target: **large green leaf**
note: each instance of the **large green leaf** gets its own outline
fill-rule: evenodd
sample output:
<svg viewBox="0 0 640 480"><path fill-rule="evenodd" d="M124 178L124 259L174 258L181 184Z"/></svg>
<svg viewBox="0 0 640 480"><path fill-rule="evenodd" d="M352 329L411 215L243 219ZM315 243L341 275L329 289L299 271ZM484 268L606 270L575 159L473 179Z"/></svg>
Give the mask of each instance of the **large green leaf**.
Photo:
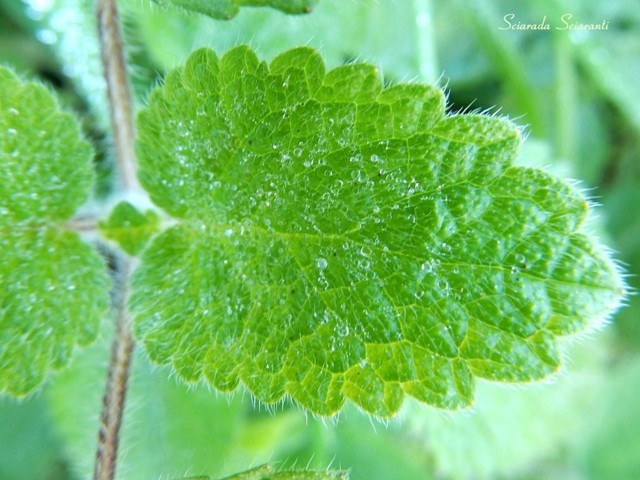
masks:
<svg viewBox="0 0 640 480"><path fill-rule="evenodd" d="M64 223L87 198L93 177L91 165L91 148L81 137L77 123L71 115L61 112L53 97L43 86L23 82L10 71L0 67L0 163L2 167L2 179L0 186L0 322L0 391L16 395L28 394L40 385L52 369L58 369L67 364L75 346L88 343L95 337L99 321L108 306L108 283L103 262L93 249L81 241L76 234L62 228Z"/></svg>
<svg viewBox="0 0 640 480"><path fill-rule="evenodd" d="M624 292L622 282L609 258L582 229L589 208L582 194L542 171L512 166L520 140L518 129L507 120L482 115L445 115L442 91L415 83L384 88L375 67L351 64L326 73L318 54L308 47L287 51L267 66L247 47L237 47L219 60L211 50L198 50L151 95L148 108L139 116L139 176L154 202L181 222L157 237L145 251L140 268L134 273L131 303L137 337L155 363L170 364L180 377L193 382L206 379L220 390L234 390L241 380L258 399L271 404L288 395L310 411L326 415L339 411L347 397L369 412L387 416L397 411L405 394L449 410L470 404L475 377L516 382L539 379L557 370L560 360L556 337L582 331L610 313Z"/></svg>
<svg viewBox="0 0 640 480"><path fill-rule="evenodd" d="M242 6L266 6L280 10L287 13L294 14L309 13L318 0L157 0L162 4L166 3L180 7L192 11L205 14L217 19L229 19L235 17Z"/></svg>
<svg viewBox="0 0 640 480"><path fill-rule="evenodd" d="M247 471L227 477L223 480L348 480L348 473L346 472L332 470L322 471L301 470L291 471L284 471L278 472L270 465L263 465Z"/></svg>

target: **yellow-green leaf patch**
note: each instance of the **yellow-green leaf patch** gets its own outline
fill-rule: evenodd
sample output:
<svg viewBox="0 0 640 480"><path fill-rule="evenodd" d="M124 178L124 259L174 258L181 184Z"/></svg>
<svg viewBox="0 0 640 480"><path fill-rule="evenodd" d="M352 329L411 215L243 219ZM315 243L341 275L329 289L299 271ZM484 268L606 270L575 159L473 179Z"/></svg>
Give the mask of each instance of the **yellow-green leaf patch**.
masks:
<svg viewBox="0 0 640 480"><path fill-rule="evenodd" d="M160 219L154 211L148 210L144 214L140 212L130 203L126 201L122 201L115 206L107 219L99 223L99 227L103 235L107 238L117 243L123 251L131 255L137 255L142 251L149 240L160 228Z"/></svg>

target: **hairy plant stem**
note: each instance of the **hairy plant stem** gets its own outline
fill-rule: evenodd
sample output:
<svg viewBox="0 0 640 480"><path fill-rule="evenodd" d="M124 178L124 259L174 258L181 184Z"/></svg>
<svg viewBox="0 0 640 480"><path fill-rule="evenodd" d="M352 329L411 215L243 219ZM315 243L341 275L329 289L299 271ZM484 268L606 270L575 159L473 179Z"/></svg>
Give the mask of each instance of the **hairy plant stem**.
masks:
<svg viewBox="0 0 640 480"><path fill-rule="evenodd" d="M117 9L115 0L97 0L96 11L104 75L106 80L115 151L119 180L124 191L134 191L140 189L136 174L136 165L134 145L135 134L134 129L132 100L127 76L124 52Z"/></svg>
<svg viewBox="0 0 640 480"><path fill-rule="evenodd" d="M124 253L117 253L114 289L115 331L102 410L94 474L94 480L114 480L116 470L120 428L123 415L131 360L134 343L127 306L127 301L129 290L129 278L133 260ZM103 66L107 87L116 160L120 186L124 194L140 189L137 179L134 144L133 110L130 89L126 72L126 67L117 9L115 0L97 0L96 13Z"/></svg>
<svg viewBox="0 0 640 480"><path fill-rule="evenodd" d="M116 314L115 334L113 339L107 380L102 409L94 475L94 480L112 480L115 476L119 439L119 433L122 420L133 347L134 345L129 316L126 308L128 293L128 280L130 271L132 267L132 260L124 254L120 254L117 259L117 272L115 286L114 303Z"/></svg>

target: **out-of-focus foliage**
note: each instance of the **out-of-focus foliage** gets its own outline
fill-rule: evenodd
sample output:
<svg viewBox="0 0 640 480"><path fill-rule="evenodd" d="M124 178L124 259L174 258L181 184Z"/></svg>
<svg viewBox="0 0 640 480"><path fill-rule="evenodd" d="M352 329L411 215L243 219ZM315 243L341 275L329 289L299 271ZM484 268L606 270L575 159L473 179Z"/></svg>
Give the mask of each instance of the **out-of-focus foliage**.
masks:
<svg viewBox="0 0 640 480"><path fill-rule="evenodd" d="M250 6L263 6L281 10L290 14L310 13L317 0L156 0L158 3L180 7L186 10L205 14L217 19L231 19L240 11L241 7Z"/></svg>
<svg viewBox="0 0 640 480"><path fill-rule="evenodd" d="M403 79L417 77L446 84L452 109L502 107L501 112L528 126L529 135L520 162L547 165L549 169L580 180L588 196L600 204L597 234L615 249L631 274L627 281L635 289L640 288L640 245L640 129L638 125L640 72L640 15L636 0L599 1L541 0L488 0L443 2L382 0L320 1L312 15L290 17L263 9L246 9L228 23L151 7L135 0L126 3L128 37L135 41L130 56L137 91L142 98L154 75L182 62L193 47L208 45L220 52L237 43L249 42L267 58L286 48L307 43L320 49L330 68L357 58L381 66L386 78ZM431 438L399 418L386 428L371 422L356 410L344 411L337 424L325 425L285 405L273 414L256 409L240 393L231 401L205 391L176 386L164 370L154 371L137 359L125 429L121 478L178 478L204 474L215 478L266 462L351 469L351 479L424 479L454 476L446 467L454 450L433 447ZM526 457L488 463L503 478L525 480L566 478L623 480L640 477L640 413L637 400L640 388L640 296L633 296L600 336L597 358L576 357L564 377L531 393L570 424L554 437L552 451L535 435L519 438L517 448L526 450ZM90 474L107 348L100 352L86 352L38 398L19 405L5 401L0 404L0 479L80 479ZM42 1L26 7L22 0L1 0L0 5L0 61L42 77L68 98L94 105L101 101L101 91L84 92L69 66L84 62L82 53L61 55L58 37L52 37L46 18L37 18L34 5L50 5ZM498 439L513 429L513 420L537 423L546 413L537 407L528 414L500 405L500 396L515 398L503 386L481 385L477 409L464 412L462 422L481 424L489 404L496 434L482 437L490 450L503 457L510 450ZM584 23L610 22L607 31L501 31L502 17L513 12L521 23L557 23L564 12ZM452 428L446 431L460 451L469 430ZM86 122L100 125L93 108L87 110ZM83 368L86 378L68 379ZM531 424L521 431L536 433ZM405 414L419 420L419 412Z"/></svg>

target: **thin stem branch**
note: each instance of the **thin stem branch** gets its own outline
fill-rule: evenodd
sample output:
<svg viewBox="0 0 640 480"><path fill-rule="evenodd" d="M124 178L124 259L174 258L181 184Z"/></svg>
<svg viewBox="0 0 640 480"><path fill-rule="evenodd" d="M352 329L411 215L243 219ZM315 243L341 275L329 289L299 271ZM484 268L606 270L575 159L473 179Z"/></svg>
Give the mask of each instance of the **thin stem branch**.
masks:
<svg viewBox="0 0 640 480"><path fill-rule="evenodd" d="M129 278L133 260L124 253L117 253L116 271L114 289L114 303L116 319L115 331L102 410L94 475L94 480L113 480L115 476L119 441L119 435L124 409L132 353L134 345L127 305L129 290ZM136 166L134 144L133 110L117 11L115 0L97 0L96 13L104 73L107 86L116 158L120 185L125 194L140 189L136 175Z"/></svg>
<svg viewBox="0 0 640 480"><path fill-rule="evenodd" d="M117 260L117 275L115 289L115 302L116 318L115 333L112 347L106 388L103 401L94 475L94 480L112 480L115 476L119 438L119 433L123 415L127 387L133 347L134 345L129 316L127 311L128 285L129 274L132 267L132 260L122 253Z"/></svg>

